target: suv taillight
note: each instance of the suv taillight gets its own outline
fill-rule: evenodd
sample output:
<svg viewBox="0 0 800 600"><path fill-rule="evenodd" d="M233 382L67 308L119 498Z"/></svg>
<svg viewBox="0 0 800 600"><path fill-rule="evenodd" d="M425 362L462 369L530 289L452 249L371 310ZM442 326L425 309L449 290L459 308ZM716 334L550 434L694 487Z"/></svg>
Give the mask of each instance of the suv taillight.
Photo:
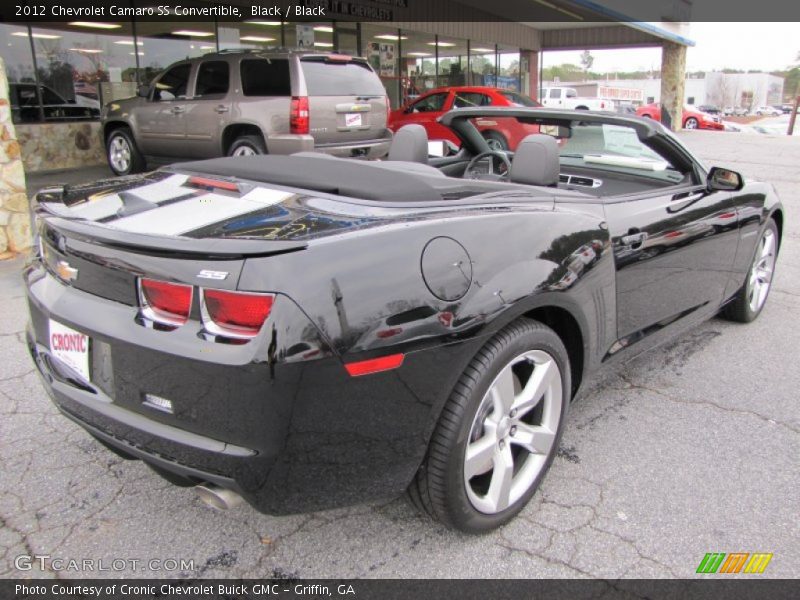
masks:
<svg viewBox="0 0 800 600"><path fill-rule="evenodd" d="M309 134L309 104L308 97L302 96L298 97L296 96L291 98L290 113L290 133L295 134Z"/></svg>
<svg viewBox="0 0 800 600"><path fill-rule="evenodd" d="M224 291L216 289L202 289L203 302L202 307L204 325L210 333L227 337L248 339L256 336L270 313L274 300L274 295Z"/></svg>
<svg viewBox="0 0 800 600"><path fill-rule="evenodd" d="M143 278L139 282L140 303L144 316L152 321L175 327L182 325L187 321L191 309L192 291L193 286Z"/></svg>

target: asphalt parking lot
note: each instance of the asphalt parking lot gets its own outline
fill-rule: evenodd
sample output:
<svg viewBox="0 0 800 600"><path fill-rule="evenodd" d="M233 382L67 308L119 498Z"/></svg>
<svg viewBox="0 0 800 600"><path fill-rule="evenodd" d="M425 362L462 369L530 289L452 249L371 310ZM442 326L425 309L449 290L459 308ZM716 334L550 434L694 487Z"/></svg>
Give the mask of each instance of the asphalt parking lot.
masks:
<svg viewBox="0 0 800 600"><path fill-rule="evenodd" d="M171 487L141 463L121 461L56 412L41 386L22 342L26 313L18 263L0 263L0 414L0 553L0 577L90 577L99 573L34 568L20 573L13 563L19 555L46 555L64 559L187 560L190 568L169 571L140 568L101 573L105 576L298 577L691 577L706 552L770 552L775 554L763 577L796 577L800 561L798 494L800 487L800 371L797 359L800 335L800 140L783 137L695 131L681 137L708 164L724 165L775 184L786 208L787 218L774 288L759 321L746 327L716 319L665 346L603 374L572 408L560 452L543 486L519 518L498 532L479 538L452 533L417 514L403 498L338 510L285 517L264 516L244 505L223 514L205 507L190 490ZM71 179L96 177L108 172L100 169L71 175ZM31 181L31 188L46 181L41 178Z"/></svg>

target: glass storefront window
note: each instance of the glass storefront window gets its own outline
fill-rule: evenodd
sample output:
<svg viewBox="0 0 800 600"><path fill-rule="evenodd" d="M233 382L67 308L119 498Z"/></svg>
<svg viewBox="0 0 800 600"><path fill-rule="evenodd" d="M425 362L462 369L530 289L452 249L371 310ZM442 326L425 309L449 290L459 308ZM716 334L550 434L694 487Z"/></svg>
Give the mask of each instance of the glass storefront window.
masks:
<svg viewBox="0 0 800 600"><path fill-rule="evenodd" d="M188 22L137 22L137 29L138 44L137 49L139 55L140 79L142 83L147 84L160 72L173 63L184 59L198 57L217 50L214 23Z"/></svg>
<svg viewBox="0 0 800 600"><path fill-rule="evenodd" d="M518 49L511 48L500 46L498 52L497 63L498 67L496 87L516 91L520 91L520 53Z"/></svg>
<svg viewBox="0 0 800 600"><path fill-rule="evenodd" d="M470 53L470 84L478 86L495 86L495 78L496 54L494 44L490 44L481 42L471 42Z"/></svg>
<svg viewBox="0 0 800 600"><path fill-rule="evenodd" d="M21 123L38 121L40 117L39 112L39 101L36 93L34 69L27 28L23 26L0 24L0 34L5 43L2 53L6 68L9 90L12 119L14 123Z"/></svg>
<svg viewBox="0 0 800 600"><path fill-rule="evenodd" d="M356 23L346 22L338 22L335 24L336 30L336 51L342 54L346 54L352 56L359 56L358 41L358 36L359 32Z"/></svg>
<svg viewBox="0 0 800 600"><path fill-rule="evenodd" d="M460 40L439 36L433 47L435 50L438 46L438 78L436 87L455 86L459 86L466 85L466 70L467 44L466 40Z"/></svg>
<svg viewBox="0 0 800 600"><path fill-rule="evenodd" d="M243 22L137 22L135 29L130 22L106 23L103 28L67 23L54 23L32 28L32 39L26 26L0 24L0 30L6 42L2 55L7 65L15 121L20 122L97 118L103 103L135 95L138 83L148 83L172 63L222 50L244 49L301 48L363 56L367 58L383 82L394 109L435 88L470 85L488 85L519 91L520 80L528 83L529 73L524 63L520 69L520 49L483 42L399 29L385 23L326 22L306 23L250 20ZM36 68L31 51L31 42L35 48ZM212 89L215 73L208 73ZM35 85L38 76L40 88Z"/></svg>
<svg viewBox="0 0 800 600"><path fill-rule="evenodd" d="M105 29L99 30L90 25L84 27L72 24L55 24L45 27L34 27L31 31L35 53L38 77L42 92L43 116L46 121L85 119L97 119L103 104L112 100L134 95L136 88L136 58L133 54L133 42L130 24L105 24ZM13 37L20 37L27 42L27 32L24 37L14 33Z"/></svg>
<svg viewBox="0 0 800 600"><path fill-rule="evenodd" d="M304 23L287 22L283 24L283 31L285 47L308 50L315 50L327 52L334 51L334 41L333 37L334 27L332 22L328 22Z"/></svg>

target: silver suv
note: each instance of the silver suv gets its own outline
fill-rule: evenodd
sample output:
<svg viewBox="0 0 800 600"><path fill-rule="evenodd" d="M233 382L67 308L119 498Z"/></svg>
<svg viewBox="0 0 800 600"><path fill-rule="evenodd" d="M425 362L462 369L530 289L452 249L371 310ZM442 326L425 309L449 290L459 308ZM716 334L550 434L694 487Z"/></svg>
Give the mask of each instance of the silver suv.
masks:
<svg viewBox="0 0 800 600"><path fill-rule="evenodd" d="M380 157L387 154L392 134L387 128L388 98L380 79L364 59L341 55L286 50L268 51L220 51L178 62L165 69L150 85L139 88L137 97L110 102L102 110L102 130L109 165L116 174L123 175L145 170L148 163L163 163L175 160L259 154L286 154L313 150L340 156Z"/></svg>

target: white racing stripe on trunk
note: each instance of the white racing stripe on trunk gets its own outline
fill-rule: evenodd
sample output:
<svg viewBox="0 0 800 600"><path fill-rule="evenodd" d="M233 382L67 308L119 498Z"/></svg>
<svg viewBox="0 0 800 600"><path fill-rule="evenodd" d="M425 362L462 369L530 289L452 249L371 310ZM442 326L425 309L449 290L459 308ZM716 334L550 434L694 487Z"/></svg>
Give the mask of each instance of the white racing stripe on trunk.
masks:
<svg viewBox="0 0 800 600"><path fill-rule="evenodd" d="M175 236L221 221L279 203L293 195L292 193L262 188L257 188L239 198L215 193L209 193L147 211L109 223L109 227L135 233ZM183 188L184 192L189 188Z"/></svg>
<svg viewBox="0 0 800 600"><path fill-rule="evenodd" d="M157 204L187 194L189 190L182 186L188 178L188 175L175 174L161 181L129 190L129 192L145 200ZM90 197L88 202L72 206L71 211L78 217L93 220L103 219L114 215L123 205L117 193L98 197Z"/></svg>

